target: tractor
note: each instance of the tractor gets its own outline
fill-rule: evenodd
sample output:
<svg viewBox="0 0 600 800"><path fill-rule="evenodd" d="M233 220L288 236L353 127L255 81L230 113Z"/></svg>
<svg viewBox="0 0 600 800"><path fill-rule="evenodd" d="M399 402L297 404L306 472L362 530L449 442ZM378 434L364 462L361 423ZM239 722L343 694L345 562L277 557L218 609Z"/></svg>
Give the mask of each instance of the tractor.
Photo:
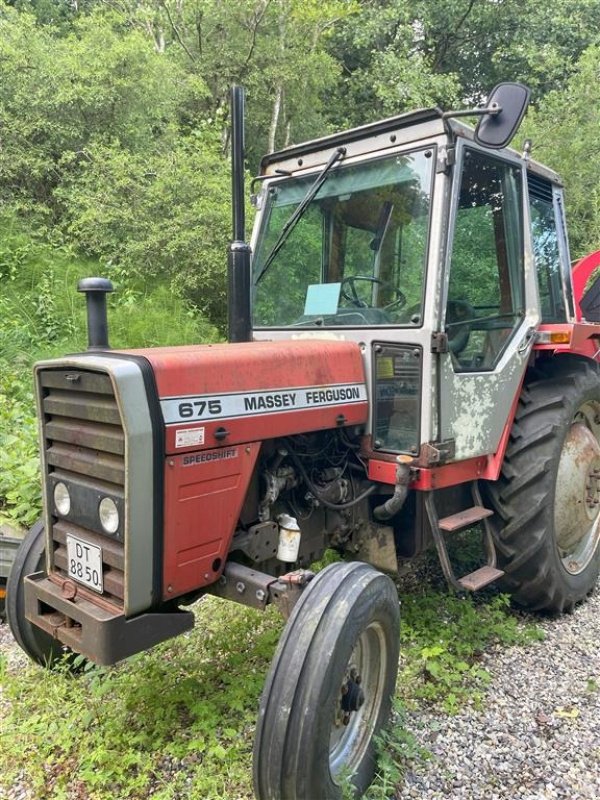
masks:
<svg viewBox="0 0 600 800"><path fill-rule="evenodd" d="M287 620L260 701L254 749L254 790L258 800L341 800L349 780L359 797L375 774L375 739L389 717L399 658L399 605L393 578L407 561L434 545L451 590L467 593L494 583L525 608L553 613L569 611L593 591L600 571L600 284L594 280L600 252L571 268L561 182L556 173L508 147L526 111L530 91L519 83L502 83L478 109L414 111L265 155L250 191L257 212L251 242L245 242L243 91L234 86L231 113L233 238L229 253L229 343L117 351L109 348L106 301L113 284L98 277L79 282L88 306L88 350L34 366L40 428L44 515L28 534L16 558L7 586L7 613L13 634L28 656L45 665L67 652L110 665L193 627L192 602L208 593L261 610L274 604ZM480 527L481 565L468 575L457 574L446 544L456 531ZM330 549L342 557L316 573L311 568ZM475 130L459 118L479 116Z"/></svg>

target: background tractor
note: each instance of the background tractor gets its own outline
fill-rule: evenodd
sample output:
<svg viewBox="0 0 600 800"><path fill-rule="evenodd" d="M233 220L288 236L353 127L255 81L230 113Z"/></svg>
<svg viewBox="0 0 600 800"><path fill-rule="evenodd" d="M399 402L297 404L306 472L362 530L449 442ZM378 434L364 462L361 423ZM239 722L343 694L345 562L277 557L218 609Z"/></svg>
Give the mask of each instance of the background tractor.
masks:
<svg viewBox="0 0 600 800"><path fill-rule="evenodd" d="M207 592L261 609L274 603L288 619L261 698L254 754L254 789L259 800L339 800L349 778L360 795L374 775L374 737L388 719L398 666L399 608L392 578L401 564L434 543L450 587L471 592L495 582L526 608L556 612L570 610L594 589L600 568L600 385L597 362L600 348L596 283L587 288L599 258L592 255L571 272L561 182L555 173L507 147L526 110L530 92L520 84L499 84L484 108L464 112L416 111L266 155L252 189L257 212L251 245L244 242L242 93L232 92L233 236L229 262L230 343L128 351L109 349L105 300L111 282L89 278L78 286L88 296L89 350L36 365L45 512L22 546L9 579L7 607L11 629L26 653L45 664L67 649L108 665L191 628L195 617L185 607ZM478 524L482 531L481 566L468 575L456 575L445 542L455 531ZM314 575L309 569L330 547L344 558ZM456 119L467 114L481 116L476 131Z"/></svg>

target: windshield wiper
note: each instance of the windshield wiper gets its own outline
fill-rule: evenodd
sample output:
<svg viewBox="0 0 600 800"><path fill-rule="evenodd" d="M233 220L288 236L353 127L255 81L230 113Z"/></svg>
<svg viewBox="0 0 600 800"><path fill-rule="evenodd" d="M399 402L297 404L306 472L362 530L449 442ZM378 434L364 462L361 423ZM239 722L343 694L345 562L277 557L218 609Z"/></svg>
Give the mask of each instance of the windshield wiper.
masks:
<svg viewBox="0 0 600 800"><path fill-rule="evenodd" d="M272 263L286 241L325 181L329 172L336 162L340 161L346 154L346 147L338 147L331 155L328 161L311 186L304 197L285 224L282 229L275 243L256 278L254 284L258 284Z"/></svg>

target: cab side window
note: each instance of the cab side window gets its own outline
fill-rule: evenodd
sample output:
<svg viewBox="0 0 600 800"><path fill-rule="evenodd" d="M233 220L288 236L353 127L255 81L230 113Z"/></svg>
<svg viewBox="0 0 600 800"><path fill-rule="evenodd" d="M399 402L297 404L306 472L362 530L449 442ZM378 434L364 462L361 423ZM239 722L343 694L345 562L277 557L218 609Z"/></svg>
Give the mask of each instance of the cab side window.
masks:
<svg viewBox="0 0 600 800"><path fill-rule="evenodd" d="M542 322L550 323L563 322L567 320L566 307L563 286L556 217L551 183L533 174L528 174L528 183L532 241L537 279L540 298Z"/></svg>
<svg viewBox="0 0 600 800"><path fill-rule="evenodd" d="M522 173L520 167L475 150L465 149L453 232L445 326L455 372L473 372L493 369L524 315L524 262L522 196Z"/></svg>

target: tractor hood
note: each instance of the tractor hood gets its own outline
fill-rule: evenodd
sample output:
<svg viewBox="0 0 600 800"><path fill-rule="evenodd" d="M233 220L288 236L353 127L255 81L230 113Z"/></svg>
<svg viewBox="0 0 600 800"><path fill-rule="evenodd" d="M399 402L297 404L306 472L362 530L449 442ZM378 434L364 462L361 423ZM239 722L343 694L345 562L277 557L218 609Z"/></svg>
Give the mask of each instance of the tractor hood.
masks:
<svg viewBox="0 0 600 800"><path fill-rule="evenodd" d="M261 440L298 433L365 423L368 415L367 394L363 362L358 344L346 341L307 341L258 342L175 347L120 351L125 355L141 356L148 361L154 374L165 431L165 449L168 454Z"/></svg>

